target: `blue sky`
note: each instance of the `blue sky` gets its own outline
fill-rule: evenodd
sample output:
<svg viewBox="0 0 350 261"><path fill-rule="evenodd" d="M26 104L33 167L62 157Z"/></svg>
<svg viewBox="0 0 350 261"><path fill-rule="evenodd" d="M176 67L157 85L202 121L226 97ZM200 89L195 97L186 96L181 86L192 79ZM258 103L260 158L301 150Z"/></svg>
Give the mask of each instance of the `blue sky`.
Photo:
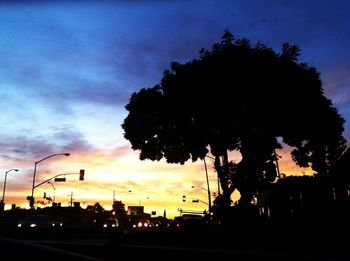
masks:
<svg viewBox="0 0 350 261"><path fill-rule="evenodd" d="M248 38L254 43L261 41L278 52L285 41L301 46L301 60L317 68L320 72L326 94L346 120L345 137L350 140L350 51L350 3L345 0L321 1L242 1L207 0L189 1L126 1L36 1L1 1L0 6L0 102L1 109L0 150L0 168L3 173L9 168L21 168L20 173L9 176L9 201L21 202L30 190L34 162L53 153L69 152L73 155L68 159L56 158L42 164L39 178L78 169L85 168L100 196L108 198L114 189L125 191L131 186L148 187L142 195L134 196L141 198L153 192L150 186L156 181L170 187L158 194L167 193L180 202L182 193L187 193L186 186L192 182L205 187L201 165L167 166L162 163L139 162L137 153L132 152L120 126L126 115L125 107L131 94L143 87L151 87L159 82L163 72L172 61L184 62L197 57L199 49L210 47L219 40L224 30L228 29L238 38ZM62 197L71 190L79 191L80 197L92 199L86 191L92 189L87 183L61 185ZM188 176L192 171L201 173L193 181ZM153 176L160 170L171 173ZM175 180L174 172L181 172ZM117 178L118 186L111 186ZM211 179L215 184L215 173Z"/></svg>

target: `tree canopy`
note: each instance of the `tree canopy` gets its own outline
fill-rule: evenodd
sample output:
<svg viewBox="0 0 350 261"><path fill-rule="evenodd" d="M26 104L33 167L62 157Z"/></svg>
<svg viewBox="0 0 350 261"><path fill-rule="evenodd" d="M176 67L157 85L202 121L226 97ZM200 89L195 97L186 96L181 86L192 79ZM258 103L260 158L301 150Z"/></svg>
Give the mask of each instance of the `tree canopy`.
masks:
<svg viewBox="0 0 350 261"><path fill-rule="evenodd" d="M231 194L237 188L241 194L240 204L249 204L260 183L274 181L276 174L275 168L276 148L282 148L281 140L293 148L291 155L296 164L302 167L311 166L317 173L326 174L330 172L334 164L346 147L343 135L344 120L330 101L324 94L319 72L308 64L298 62L300 51L298 46L284 43L280 52L276 52L262 43L252 44L246 39L237 39L227 30L219 43L214 44L210 50L202 49L199 53L199 57L183 64L172 62L169 70L165 71L159 84L150 88L143 88L137 92L133 93L126 107L129 113L122 124L125 138L131 142L132 149L140 151L140 159L158 160L165 158L168 163L178 163L183 164L188 160L196 161L203 158L210 152L215 158L215 166L223 192L223 198L228 202ZM243 159L237 164L228 161L228 151L239 150Z"/></svg>

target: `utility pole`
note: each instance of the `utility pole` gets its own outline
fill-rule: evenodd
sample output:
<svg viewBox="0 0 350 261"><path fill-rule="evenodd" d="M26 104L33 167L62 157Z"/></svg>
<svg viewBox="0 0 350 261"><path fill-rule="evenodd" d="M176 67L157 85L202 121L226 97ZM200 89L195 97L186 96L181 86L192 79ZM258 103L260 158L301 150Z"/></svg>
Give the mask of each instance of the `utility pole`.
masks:
<svg viewBox="0 0 350 261"><path fill-rule="evenodd" d="M206 176L207 188L208 197L208 201L209 213L211 210L211 196L209 183L208 174L207 167L205 159L205 157L202 159L204 160L205 172Z"/></svg>
<svg viewBox="0 0 350 261"><path fill-rule="evenodd" d="M71 195L70 206L73 206L73 192L72 190Z"/></svg>
<svg viewBox="0 0 350 261"><path fill-rule="evenodd" d="M276 164L277 174L278 179L280 179L281 178L280 173L278 161L278 156L275 149L274 150L274 155Z"/></svg>

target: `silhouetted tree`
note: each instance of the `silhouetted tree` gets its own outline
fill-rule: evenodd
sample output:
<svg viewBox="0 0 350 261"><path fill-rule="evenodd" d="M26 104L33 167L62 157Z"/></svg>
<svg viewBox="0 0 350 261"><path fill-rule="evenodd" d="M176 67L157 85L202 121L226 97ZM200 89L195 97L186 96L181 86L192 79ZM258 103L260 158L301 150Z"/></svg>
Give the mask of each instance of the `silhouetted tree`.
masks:
<svg viewBox="0 0 350 261"><path fill-rule="evenodd" d="M104 209L100 203L98 202L96 202L93 207L93 209L94 213L98 214L103 212L104 210Z"/></svg>
<svg viewBox="0 0 350 261"><path fill-rule="evenodd" d="M125 204L120 201L114 201L112 206L113 210L115 213L116 218L118 219L119 223L120 226L123 227L126 225L126 221L127 217L126 215Z"/></svg>
<svg viewBox="0 0 350 261"><path fill-rule="evenodd" d="M227 31L223 34L221 42L214 44L211 50L201 49L199 58L183 64L172 62L170 70L166 70L159 84L151 88L142 88L139 92L133 93L126 107L129 113L123 123L124 137L130 141L134 150L140 150L140 160L149 159L158 161L164 157L168 163L178 163L183 164L188 160L196 161L205 157L209 151L215 158L215 166L223 192L220 198L220 204L230 205L230 195L237 188L241 195L239 205L244 206L250 203L260 184L273 182L276 177L275 160L277 156L274 149L283 148L279 140L293 147L291 154L294 161L301 167L310 167L318 173L327 174L345 148L345 141L342 135L344 121L330 100L325 97L320 76L316 69L298 61L300 50L298 46L284 43L280 54L260 43L253 45L246 39L235 39L231 33ZM242 160L236 164L229 161L228 151L238 150L242 156Z"/></svg>
<svg viewBox="0 0 350 261"><path fill-rule="evenodd" d="M125 204L120 201L115 200L113 203L113 206L112 207L115 212L116 210L116 213L120 212L121 213L126 213L125 208Z"/></svg>

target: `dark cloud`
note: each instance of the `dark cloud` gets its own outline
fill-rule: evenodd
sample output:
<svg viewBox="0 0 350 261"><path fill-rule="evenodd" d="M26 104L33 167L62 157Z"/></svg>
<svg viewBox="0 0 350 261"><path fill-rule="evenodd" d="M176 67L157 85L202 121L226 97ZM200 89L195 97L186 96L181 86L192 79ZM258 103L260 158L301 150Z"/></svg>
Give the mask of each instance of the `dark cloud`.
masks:
<svg viewBox="0 0 350 261"><path fill-rule="evenodd" d="M168 10L154 18L144 21L147 25L147 30L143 31L138 24L131 25L127 37L121 40L120 36L116 35L115 39L111 39L107 47L109 53L100 61L114 69L115 75L123 79L127 80L125 86L132 90L136 90L140 88L156 84L160 81L164 70L168 69L172 61L184 63L192 59L198 58L200 48L209 48L219 39L225 28L221 26L215 21L199 14L191 14L191 10L181 9L175 9L173 13Z"/></svg>
<svg viewBox="0 0 350 261"><path fill-rule="evenodd" d="M104 5L100 5L101 1L88 1L101 9L103 16L96 11L86 11L90 8L78 8L69 5L80 1L56 1L66 4L67 9L47 9L43 15L36 16L36 9L23 13L24 19L16 18L8 25L19 38L15 43L26 43L25 56L14 57L3 52L3 58L0 67L6 71L4 77L20 86L20 91L32 89L32 98L62 114L73 115L70 107L79 103L90 103L94 105L123 106L127 103L131 93L143 87L150 87L159 82L164 71L172 61L185 62L197 57L200 48L209 48L219 40L224 30L228 29L238 38L246 37L254 42L261 41L279 51L283 42L291 42L300 45L302 49L302 60L320 69L322 75L333 68L335 64L350 60L350 52L346 51L350 43L350 2L344 0L324 1L259 1L131 1L113 1L114 9ZM347 89L348 84L339 82L335 88L325 84L326 93L336 98ZM17 3L25 4L54 2L55 1L3 1L2 4ZM20 50L25 47L18 45L14 50ZM19 57L25 59L12 62ZM348 103L347 99L343 99L342 103ZM32 60L37 55L40 59Z"/></svg>
<svg viewBox="0 0 350 261"><path fill-rule="evenodd" d="M325 93L327 97L331 99L334 105L345 120L344 129L345 129L344 133L345 137L348 141L350 147L350 85L350 78L349 61L348 63L344 63L334 66L334 68L324 75L324 79Z"/></svg>
<svg viewBox="0 0 350 261"><path fill-rule="evenodd" d="M72 152L76 151L79 152L90 152L95 150L95 148L87 141L83 138L83 134L77 131L72 127L74 126L63 126L53 130L52 140L59 141L62 145L61 144L61 149L65 151Z"/></svg>
<svg viewBox="0 0 350 261"><path fill-rule="evenodd" d="M324 85L326 89L326 94L330 97L343 96L343 98L349 97L350 95L350 61L345 62L347 63L342 63L333 65L333 68L326 73L322 75Z"/></svg>
<svg viewBox="0 0 350 261"><path fill-rule="evenodd" d="M49 106L55 106L56 108L69 109L72 104L79 103L88 103L95 104L95 106L111 106L115 107L120 106L124 106L128 100L131 93L128 89L121 86L114 82L105 80L91 80L84 78L69 76L59 84L64 84L60 87L58 83L51 84L52 88L48 88L41 90L39 94L43 103L47 102Z"/></svg>
<svg viewBox="0 0 350 261"><path fill-rule="evenodd" d="M124 39L117 38L111 44L110 48L111 52L105 61L116 68L116 73L130 79L131 88L144 87L141 83L155 84L160 80L163 70L167 69L171 61L185 62L198 56L199 48L210 48L215 42L219 41L223 30L228 29L238 38L246 37L256 43L260 41L272 47L277 51L281 50L282 43L289 42L300 45L302 49L301 60L319 68L323 71L327 70L330 63L324 63L325 60L335 63L350 58L345 52L349 43L349 14L348 1L337 1L330 3L326 1L308 1L304 3L289 1L242 1L220 1L216 3L208 1L203 1L199 9L195 1L188 3L177 2L177 5L172 5L153 16L151 11L140 21L144 23L144 27L140 27L140 23L130 26L130 30ZM339 50L344 55L339 55Z"/></svg>
<svg viewBox="0 0 350 261"><path fill-rule="evenodd" d="M44 155L49 155L55 153L53 144L42 138L32 139L28 138L24 136L20 136L16 137L12 137L0 140L0 146L3 154L0 156L5 157L8 155L16 154L19 160L26 158L31 158L35 159Z"/></svg>
<svg viewBox="0 0 350 261"><path fill-rule="evenodd" d="M44 137L37 137L31 138L24 136L2 138L0 142L1 153L0 155L3 159L7 159L12 158L13 160L22 161L26 159L31 160L37 160L47 155L70 152L71 153L76 152L87 151L93 151L94 149L83 137L79 132L72 130L67 126L59 129L54 130L52 134Z"/></svg>

